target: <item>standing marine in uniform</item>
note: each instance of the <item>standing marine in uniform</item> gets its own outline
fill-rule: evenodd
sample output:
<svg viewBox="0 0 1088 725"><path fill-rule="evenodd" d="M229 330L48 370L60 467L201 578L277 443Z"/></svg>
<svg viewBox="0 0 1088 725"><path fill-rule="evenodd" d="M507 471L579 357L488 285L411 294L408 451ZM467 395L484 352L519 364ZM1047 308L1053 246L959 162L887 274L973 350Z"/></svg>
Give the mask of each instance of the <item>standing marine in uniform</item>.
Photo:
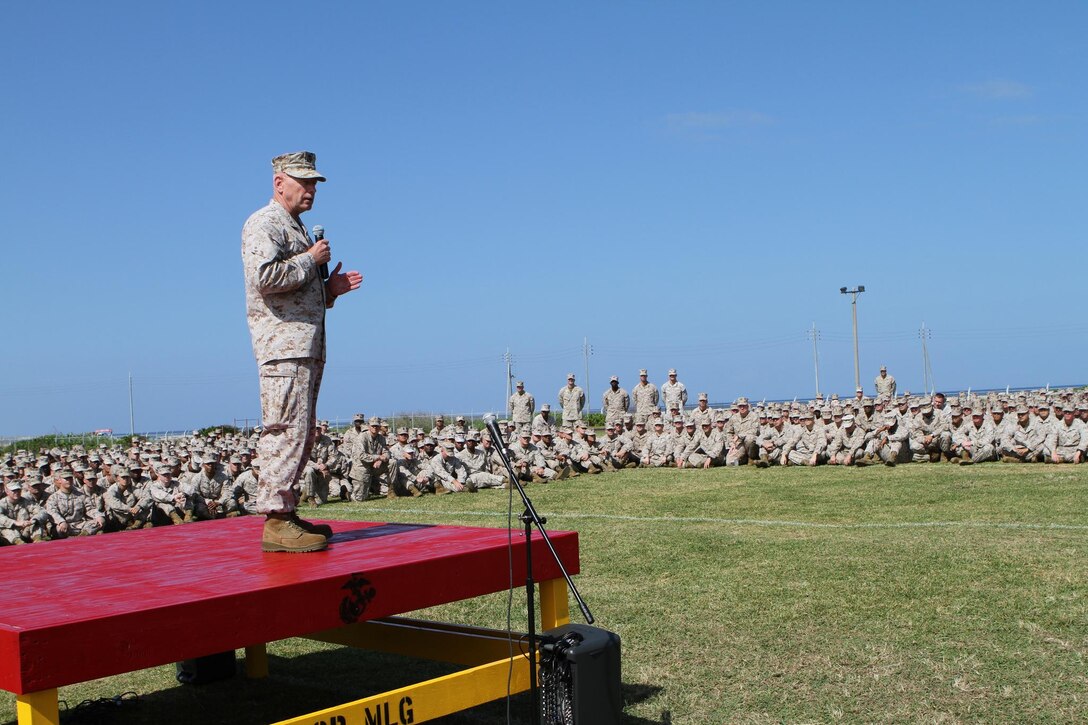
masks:
<svg viewBox="0 0 1088 725"><path fill-rule="evenodd" d="M519 431L523 428L527 427L531 425L535 408L535 400L533 396L525 391L525 382L520 380L516 384L516 392L509 398L509 405L511 418Z"/></svg>
<svg viewBox="0 0 1088 725"><path fill-rule="evenodd" d="M886 366L882 365L880 368L879 375L875 378L874 383L877 397L886 397L894 400L896 392L896 379L888 374Z"/></svg>
<svg viewBox="0 0 1088 725"><path fill-rule="evenodd" d="M332 257L326 240L312 241L299 216L313 207L317 183L327 179L315 169L316 155L310 152L294 152L273 158L273 200L250 216L242 230L242 254L245 282L247 319L259 373L263 428L257 445L263 468L259 479L257 511L267 516L262 535L262 550L270 552L310 552L325 549L332 528L312 525L297 517L295 487L308 460L317 401L325 359L325 314L340 296L358 288L363 278L357 271L342 273L340 262L325 280L323 270Z"/></svg>
<svg viewBox="0 0 1088 725"><path fill-rule="evenodd" d="M626 390L620 387L618 375L610 377L610 387L602 395L602 408L605 414L606 424L616 424L621 423L624 415L628 412L630 405L630 398Z"/></svg>
<svg viewBox="0 0 1088 725"><path fill-rule="evenodd" d="M640 369L639 374L640 382L633 388L632 396L635 407L634 421L647 423L652 412L657 409L659 398L658 390L656 386L648 382L648 369Z"/></svg>
<svg viewBox="0 0 1088 725"><path fill-rule="evenodd" d="M660 391L661 397L665 405L666 410L671 411L675 408L682 414L688 399L688 394L685 385L677 380L677 371L674 369L668 369L668 380L661 386Z"/></svg>
<svg viewBox="0 0 1088 725"><path fill-rule="evenodd" d="M558 396L560 407L562 411L562 424L573 428L575 423L581 418L581 412L585 404L585 395L583 390L575 384L575 375L571 372L567 377L567 384L559 390Z"/></svg>

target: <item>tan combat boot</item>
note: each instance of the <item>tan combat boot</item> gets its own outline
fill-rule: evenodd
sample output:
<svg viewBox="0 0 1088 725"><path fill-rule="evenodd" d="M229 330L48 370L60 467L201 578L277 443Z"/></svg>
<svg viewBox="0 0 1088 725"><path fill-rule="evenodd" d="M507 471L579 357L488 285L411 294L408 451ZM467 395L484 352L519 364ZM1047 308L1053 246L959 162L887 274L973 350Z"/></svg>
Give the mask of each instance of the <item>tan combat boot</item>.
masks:
<svg viewBox="0 0 1088 725"><path fill-rule="evenodd" d="M264 552L303 553L321 551L327 547L327 538L317 533L309 533L292 514L270 514L264 525L261 545Z"/></svg>

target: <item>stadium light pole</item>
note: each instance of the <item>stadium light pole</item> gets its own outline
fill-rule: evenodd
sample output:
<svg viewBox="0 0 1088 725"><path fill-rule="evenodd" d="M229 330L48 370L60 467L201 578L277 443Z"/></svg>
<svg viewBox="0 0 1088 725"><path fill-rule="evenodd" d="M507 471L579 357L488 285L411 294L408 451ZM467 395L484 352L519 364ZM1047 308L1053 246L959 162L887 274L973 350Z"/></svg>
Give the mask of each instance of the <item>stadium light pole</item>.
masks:
<svg viewBox="0 0 1088 725"><path fill-rule="evenodd" d="M846 287L840 287L840 293L852 295L852 311L853 331L854 353L855 383L856 388L861 387L860 378L860 373L858 343L857 314L856 310L857 296L861 293L865 292L865 288L862 284L853 289L849 289Z"/></svg>

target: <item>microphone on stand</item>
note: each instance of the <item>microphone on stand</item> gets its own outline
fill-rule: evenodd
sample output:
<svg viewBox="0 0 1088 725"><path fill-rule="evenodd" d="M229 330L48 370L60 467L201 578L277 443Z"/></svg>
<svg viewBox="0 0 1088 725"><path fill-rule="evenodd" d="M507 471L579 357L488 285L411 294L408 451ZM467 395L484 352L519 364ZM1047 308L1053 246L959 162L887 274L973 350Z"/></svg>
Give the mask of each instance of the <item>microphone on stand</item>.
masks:
<svg viewBox="0 0 1088 725"><path fill-rule="evenodd" d="M501 447L505 449L505 438L500 432L497 423L497 416L493 413L487 413L483 415L484 424L491 436L496 448Z"/></svg>
<svg viewBox="0 0 1088 725"><path fill-rule="evenodd" d="M315 242L320 241L324 239L324 227L321 225L313 225L312 232ZM324 263L319 266L319 273L322 280L327 280L329 277L328 263Z"/></svg>

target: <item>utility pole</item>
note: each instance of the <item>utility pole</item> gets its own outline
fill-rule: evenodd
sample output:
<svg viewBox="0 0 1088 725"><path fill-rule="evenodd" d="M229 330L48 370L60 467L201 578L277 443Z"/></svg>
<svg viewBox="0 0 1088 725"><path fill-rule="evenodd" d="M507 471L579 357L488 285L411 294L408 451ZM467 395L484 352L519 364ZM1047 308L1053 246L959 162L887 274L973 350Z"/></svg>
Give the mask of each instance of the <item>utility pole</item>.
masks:
<svg viewBox="0 0 1088 725"><path fill-rule="evenodd" d="M130 416L130 436L134 436L134 420L133 397L133 377L131 371L128 376L129 411Z"/></svg>
<svg viewBox="0 0 1088 725"><path fill-rule="evenodd" d="M919 335L921 340L923 359L923 370L924 390L928 389L930 396L935 392L935 384L933 377L930 361L928 354L927 340L931 337L931 331L927 328L923 320Z"/></svg>
<svg viewBox="0 0 1088 725"><path fill-rule="evenodd" d="M865 287L860 285L852 290L845 287L840 287L840 294L852 294L852 309L853 331L854 352L855 386L861 388L858 343L857 318L856 306L857 300L857 296L861 293L865 292Z"/></svg>
<svg viewBox="0 0 1088 725"><path fill-rule="evenodd" d="M510 406L510 401L512 394L512 383L513 373L512 368L513 358L508 347L504 355L504 359L506 366L506 394L504 408L507 412L507 418L513 414Z"/></svg>
<svg viewBox="0 0 1088 725"><path fill-rule="evenodd" d="M589 359L592 353L592 347L588 342L588 337L584 337L583 350L585 366L585 380L584 389L586 393L587 408L586 411L587 415L592 409L592 396L590 392L589 373Z"/></svg>
<svg viewBox="0 0 1088 725"><path fill-rule="evenodd" d="M819 365L818 358L817 341L819 334L814 321L812 327L809 333L811 337L813 345L813 352L815 375L816 397L820 398Z"/></svg>

